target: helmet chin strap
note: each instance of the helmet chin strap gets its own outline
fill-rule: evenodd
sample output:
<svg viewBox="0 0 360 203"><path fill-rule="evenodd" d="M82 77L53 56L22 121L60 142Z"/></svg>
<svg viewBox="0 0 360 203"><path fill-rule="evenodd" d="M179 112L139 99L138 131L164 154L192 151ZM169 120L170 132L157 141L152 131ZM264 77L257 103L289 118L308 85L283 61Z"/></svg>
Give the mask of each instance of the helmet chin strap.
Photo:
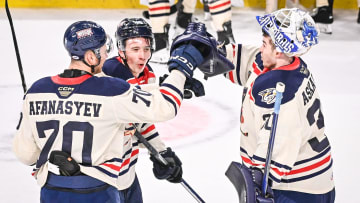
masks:
<svg viewBox="0 0 360 203"><path fill-rule="evenodd" d="M95 65L91 65L87 63L84 59L83 57L82 62L86 65L91 68L91 72L93 75L95 71L95 67L99 65L101 60L101 58L100 54L97 54L94 50L90 50L96 55L97 60L98 58L98 63Z"/></svg>

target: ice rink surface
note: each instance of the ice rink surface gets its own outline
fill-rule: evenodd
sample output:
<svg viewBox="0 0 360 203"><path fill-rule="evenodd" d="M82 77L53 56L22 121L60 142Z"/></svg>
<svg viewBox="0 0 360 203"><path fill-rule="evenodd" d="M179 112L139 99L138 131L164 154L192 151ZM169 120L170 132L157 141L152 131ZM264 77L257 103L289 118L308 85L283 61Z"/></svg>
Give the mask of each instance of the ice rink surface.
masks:
<svg viewBox="0 0 360 203"><path fill-rule="evenodd" d="M168 146L171 146L183 162L184 178L207 203L238 203L237 192L224 174L231 161L239 161L239 147L240 141L239 122L242 88L232 84L220 76L205 81L206 97L184 101L177 118L157 125L158 130ZM360 92L359 87L360 67L359 63L360 53L360 25L356 23L357 10L334 10L333 35L320 35L320 43L302 57L307 63L314 76L322 101L322 109L325 119L326 133L332 146L334 165L334 176L336 187L336 202L359 202L357 193L360 180L359 170L360 138L359 122L360 112ZM26 82L28 87L36 80L42 77L58 74L69 65L70 60L62 44L63 34L66 28L76 20L92 20L100 23L111 36L115 32L118 22L125 17L141 17L141 10L94 10L62 9L11 9L20 51ZM11 150L11 144L21 109L23 92L9 25L4 8L0 12L0 56L2 64L2 78L0 82L0 120L0 183L0 201L8 203L39 202L39 188L31 174L32 168L17 161ZM142 150L136 167L143 193L144 203L186 203L196 202L180 184L171 184L166 181L159 181L153 176L147 152ZM246 44L261 45L261 31L255 19L255 15L262 15L264 10L233 9L233 28L236 42ZM158 77L167 71L164 65L151 64ZM200 21L203 20L203 13L199 9L196 14ZM214 34L210 22L206 22L210 33ZM201 74L197 72L194 77L201 78ZM174 21L174 14L170 20Z"/></svg>

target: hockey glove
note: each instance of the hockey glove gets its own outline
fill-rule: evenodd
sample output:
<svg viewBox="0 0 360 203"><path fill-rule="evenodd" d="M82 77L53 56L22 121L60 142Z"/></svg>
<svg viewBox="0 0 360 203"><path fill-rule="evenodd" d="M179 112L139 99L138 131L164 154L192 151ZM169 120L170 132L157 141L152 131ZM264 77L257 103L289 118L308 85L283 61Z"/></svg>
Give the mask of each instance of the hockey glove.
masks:
<svg viewBox="0 0 360 203"><path fill-rule="evenodd" d="M206 77L209 77L228 72L234 69L234 65L226 58L226 52L225 48L223 44L219 44L213 36L206 31L205 24L193 22L189 24L184 33L176 37L173 42L170 50L170 54L171 52L184 44L191 44L198 49L204 58L201 64L197 64L200 70L204 73Z"/></svg>
<svg viewBox="0 0 360 203"><path fill-rule="evenodd" d="M196 97L204 96L205 94L205 92L203 84L198 80L194 78L187 78L185 82L184 89L184 99L188 99L192 98L192 96L194 93ZM160 86L163 82L168 76L167 74L162 75L164 76L160 76L159 80L159 84Z"/></svg>
<svg viewBox="0 0 360 203"><path fill-rule="evenodd" d="M273 198L274 196L273 192L271 188L272 184L271 180L269 178L269 184L267 188L266 194L266 198L261 195L262 191L261 192L262 185L263 173L260 168L253 167L250 169L252 176L253 180L255 189L257 195L256 196L258 202L263 203L268 203L274 202Z"/></svg>
<svg viewBox="0 0 360 203"><path fill-rule="evenodd" d="M78 163L67 153L62 151L52 151L49 158L49 162L59 167L60 175L65 176L75 176L80 174L80 167Z"/></svg>
<svg viewBox="0 0 360 203"><path fill-rule="evenodd" d="M192 78L194 69L203 62L203 58L199 50L190 44L183 44L170 52L171 56L168 62L169 70L170 73L172 69L177 69L184 73L184 75L188 78Z"/></svg>
<svg viewBox="0 0 360 203"><path fill-rule="evenodd" d="M168 165L164 165L159 161L152 155L151 154L150 159L153 163L153 172L156 178L161 179L165 179L173 183L178 183L182 181L182 168L181 166L182 164L180 160L176 155L175 152L172 151L170 147L169 147L164 151L160 152L160 154L168 163Z"/></svg>
<svg viewBox="0 0 360 203"><path fill-rule="evenodd" d="M205 94L205 92L203 84L198 80L194 78L187 78L185 82L184 91L184 97L185 99L189 99L191 98L193 94L197 97L204 96Z"/></svg>

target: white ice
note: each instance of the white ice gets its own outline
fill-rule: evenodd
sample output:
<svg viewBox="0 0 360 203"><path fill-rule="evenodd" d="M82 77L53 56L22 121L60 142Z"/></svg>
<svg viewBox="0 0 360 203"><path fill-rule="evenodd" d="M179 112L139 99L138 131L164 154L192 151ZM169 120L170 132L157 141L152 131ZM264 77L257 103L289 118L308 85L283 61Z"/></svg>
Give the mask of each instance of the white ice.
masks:
<svg viewBox="0 0 360 203"><path fill-rule="evenodd" d="M358 127L360 120L360 94L359 85L356 81L360 74L360 25L356 23L357 10L334 10L333 35L321 35L319 44L303 57L313 73L321 96L327 136L331 142L334 162L334 178L336 186L336 202L358 202L357 192L360 181L359 175L360 133ZM236 191L224 174L231 161L239 161L239 117L242 89L219 76L205 81L206 97L184 101L178 118L158 125L158 130L165 140L167 145L172 146L183 162L184 178L206 202L238 202ZM118 22L125 17L141 17L141 10L123 10L35 9L11 9L20 51L26 82L28 87L39 78L59 73L69 65L69 58L62 44L63 34L68 25L78 20L93 20L102 25L113 36ZM9 24L4 9L0 10L0 59L3 72L0 84L1 129L0 134L0 202L39 202L39 188L31 174L32 168L17 161L11 150L11 144L21 109L23 92ZM143 192L144 202L149 203L173 203L196 202L181 185L158 180L153 176L147 152L143 150L136 167ZM254 16L263 14L263 10L233 9L233 26L236 42L261 45L261 32ZM165 66L153 64L157 76L167 71ZM193 115L185 109L194 109L203 114ZM201 20L204 14L198 10L195 15ZM211 33L215 34L209 22L206 22ZM188 132L187 128L198 129L195 133ZM201 74L197 72L196 77L201 79ZM205 123L205 126L197 126L198 123ZM171 21L176 17L172 16Z"/></svg>

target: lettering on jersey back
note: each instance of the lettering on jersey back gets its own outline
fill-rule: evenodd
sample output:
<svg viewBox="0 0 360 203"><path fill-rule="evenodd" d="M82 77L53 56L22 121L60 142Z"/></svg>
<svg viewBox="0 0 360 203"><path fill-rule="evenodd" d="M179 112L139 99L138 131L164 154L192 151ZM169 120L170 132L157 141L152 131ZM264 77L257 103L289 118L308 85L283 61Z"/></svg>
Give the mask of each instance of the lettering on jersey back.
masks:
<svg viewBox="0 0 360 203"><path fill-rule="evenodd" d="M29 104L29 115L40 115L57 114L74 115L78 116L95 117L99 117L102 104L96 103L85 102L75 101L53 100L49 100L47 101L30 101Z"/></svg>
<svg viewBox="0 0 360 203"><path fill-rule="evenodd" d="M305 89L302 93L304 104L304 106L311 100L315 91L316 87L314 82L313 77L314 76L310 75L308 82Z"/></svg>

